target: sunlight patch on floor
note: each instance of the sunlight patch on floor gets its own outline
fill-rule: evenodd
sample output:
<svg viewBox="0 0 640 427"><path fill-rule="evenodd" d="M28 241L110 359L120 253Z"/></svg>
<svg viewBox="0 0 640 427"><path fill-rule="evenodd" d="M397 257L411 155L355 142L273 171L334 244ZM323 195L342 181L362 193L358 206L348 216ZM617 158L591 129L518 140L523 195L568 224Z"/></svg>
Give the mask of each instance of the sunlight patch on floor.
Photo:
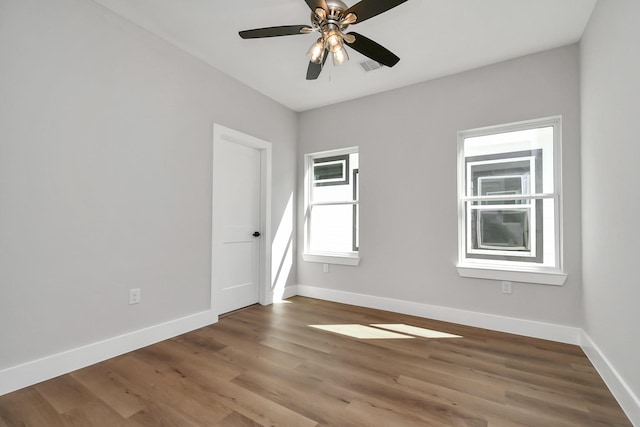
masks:
<svg viewBox="0 0 640 427"><path fill-rule="evenodd" d="M462 336L447 333L408 325L404 324L371 324L372 327L379 328L426 338L430 338L434 339L439 338L462 338Z"/></svg>
<svg viewBox="0 0 640 427"><path fill-rule="evenodd" d="M351 337L361 339L411 339L415 337L380 329L357 324L344 324L342 325L309 325L310 327Z"/></svg>
<svg viewBox="0 0 640 427"><path fill-rule="evenodd" d="M372 324L368 326L357 324L334 324L332 325L308 325L309 327L347 336L360 339L410 339L418 337L430 339L439 339L464 338L461 336L434 330L403 324Z"/></svg>

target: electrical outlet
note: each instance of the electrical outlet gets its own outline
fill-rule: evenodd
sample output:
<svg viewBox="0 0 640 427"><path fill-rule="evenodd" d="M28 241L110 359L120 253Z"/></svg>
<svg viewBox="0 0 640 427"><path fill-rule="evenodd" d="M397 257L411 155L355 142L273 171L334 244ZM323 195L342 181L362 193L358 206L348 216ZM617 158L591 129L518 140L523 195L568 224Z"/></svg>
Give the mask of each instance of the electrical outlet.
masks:
<svg viewBox="0 0 640 427"><path fill-rule="evenodd" d="M323 272L325 273L329 273L329 264L325 264L327 263L323 264Z"/></svg>
<svg viewBox="0 0 640 427"><path fill-rule="evenodd" d="M134 289L130 289L129 300L129 305L138 304L141 302L141 290L140 288L136 288Z"/></svg>
<svg viewBox="0 0 640 427"><path fill-rule="evenodd" d="M502 292L504 294L511 294L512 292L512 283L509 281L503 281L501 282Z"/></svg>

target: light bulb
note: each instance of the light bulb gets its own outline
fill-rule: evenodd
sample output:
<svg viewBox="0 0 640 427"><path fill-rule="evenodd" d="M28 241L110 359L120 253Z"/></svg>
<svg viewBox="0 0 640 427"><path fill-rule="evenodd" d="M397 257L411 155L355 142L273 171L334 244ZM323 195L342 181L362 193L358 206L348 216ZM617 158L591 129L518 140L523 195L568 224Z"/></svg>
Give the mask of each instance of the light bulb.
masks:
<svg viewBox="0 0 640 427"><path fill-rule="evenodd" d="M336 66L341 65L348 61L349 59L348 55L344 47L340 47L340 49L336 50L333 54L333 64Z"/></svg>
<svg viewBox="0 0 640 427"><path fill-rule="evenodd" d="M335 30L332 30L327 33L326 39L328 47L331 52L334 52L338 50L342 47L342 38L339 32Z"/></svg>
<svg viewBox="0 0 640 427"><path fill-rule="evenodd" d="M316 43L313 44L307 53L307 57L308 57L310 61L316 64L321 64L324 54L324 44L321 39L318 39Z"/></svg>

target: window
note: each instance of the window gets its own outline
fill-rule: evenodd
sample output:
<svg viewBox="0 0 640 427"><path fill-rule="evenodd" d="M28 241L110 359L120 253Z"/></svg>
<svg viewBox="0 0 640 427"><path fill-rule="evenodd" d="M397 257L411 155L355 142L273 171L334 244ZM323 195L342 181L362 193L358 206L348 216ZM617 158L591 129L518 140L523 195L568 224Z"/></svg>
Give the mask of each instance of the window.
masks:
<svg viewBox="0 0 640 427"><path fill-rule="evenodd" d="M357 265L359 261L359 161L358 148L343 149L305 155L305 249L302 257L307 261L349 265Z"/></svg>
<svg viewBox="0 0 640 427"><path fill-rule="evenodd" d="M566 277L562 272L560 217L560 189L561 118L551 118L459 132L458 138L458 193L459 255L458 270L461 276L559 285L563 284Z"/></svg>
<svg viewBox="0 0 640 427"><path fill-rule="evenodd" d="M315 159L313 164L314 182L314 186L341 185L349 185L349 159L350 155L342 155L340 156L330 157Z"/></svg>

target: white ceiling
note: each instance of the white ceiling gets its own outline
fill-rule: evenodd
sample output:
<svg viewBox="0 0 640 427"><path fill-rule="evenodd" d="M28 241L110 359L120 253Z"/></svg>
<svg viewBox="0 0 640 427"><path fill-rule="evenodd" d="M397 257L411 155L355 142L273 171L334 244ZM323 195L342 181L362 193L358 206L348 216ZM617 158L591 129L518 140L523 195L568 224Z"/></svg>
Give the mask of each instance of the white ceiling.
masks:
<svg viewBox="0 0 640 427"><path fill-rule="evenodd" d="M411 0L385 13L350 28L386 47L402 59L396 66L365 73L358 64L368 58L348 48L351 61L337 68L329 60L318 81L305 80L308 63L306 52L317 37L316 33L264 39L243 40L237 35L240 30L282 25L309 24L310 10L304 0L94 0L106 7L295 111L302 111L397 88L520 56L576 42L580 39L595 4L597 0ZM350 7L357 0L345 0Z"/></svg>

